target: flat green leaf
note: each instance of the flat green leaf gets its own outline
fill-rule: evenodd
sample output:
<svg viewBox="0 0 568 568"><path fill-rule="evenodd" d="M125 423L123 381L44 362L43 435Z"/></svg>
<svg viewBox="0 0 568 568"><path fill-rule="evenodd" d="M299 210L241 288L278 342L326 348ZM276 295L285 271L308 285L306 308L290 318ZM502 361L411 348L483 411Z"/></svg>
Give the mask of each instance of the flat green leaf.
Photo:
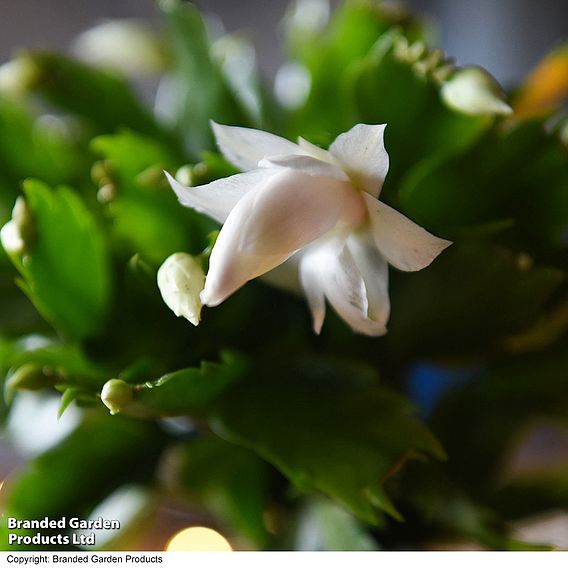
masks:
<svg viewBox="0 0 568 568"><path fill-rule="evenodd" d="M268 535L264 520L264 515L268 501L268 491L267 464L258 458L256 454L239 446L228 443L214 435L207 435L187 444L184 450L184 455L180 478L183 490L193 499L201 502L218 517L220 523L227 523L230 529L249 538L258 546L262 547L267 541Z"/></svg>
<svg viewBox="0 0 568 568"><path fill-rule="evenodd" d="M504 338L533 324L565 280L564 271L534 264L529 259L487 242L470 240L455 244L446 251L427 269L415 274L398 274L392 270L392 315L383 345L389 356L398 356L405 360L411 357L463 357L498 348Z"/></svg>
<svg viewBox="0 0 568 568"><path fill-rule="evenodd" d="M180 157L166 145L155 139L129 131L123 131L117 134L101 136L94 139L91 145L93 150L105 159L105 165L116 187L116 197L108 204L108 212L113 220L112 230L128 255L136 253L154 264L160 264L168 255L181 251L197 252L203 248L206 236L216 225L194 211L181 206L166 181L163 170L174 173L182 163Z"/></svg>
<svg viewBox="0 0 568 568"><path fill-rule="evenodd" d="M229 354L223 354L221 363L213 363L203 362L199 368L189 368L167 374L157 380L140 385L134 385L134 397L132 402L120 410L124 414L141 417L159 417L174 416L203 415L211 411L220 395L226 390L228 386L240 378L244 371L244 363L238 358Z"/></svg>
<svg viewBox="0 0 568 568"><path fill-rule="evenodd" d="M502 219L512 219L515 225L504 237L530 250L546 245L556 245L563 243L564 233L568 224L568 155L557 136L546 131L544 121L532 119L520 122L507 130L493 130L468 151L446 159L433 159L417 166L406 177L400 191L400 202L403 211L417 221L435 231L446 231L460 227L491 222Z"/></svg>
<svg viewBox="0 0 568 568"><path fill-rule="evenodd" d="M444 458L443 450L427 429L417 421L407 401L386 388L379 386L367 369L348 363L309 360L296 364L269 370L250 379L236 384L220 399L215 428L218 433L231 441L252 449L283 472L298 488L308 491L319 491L337 500L367 522L378 522L375 506L396 516L396 512L381 486L382 482L409 457L424 454Z"/></svg>
<svg viewBox="0 0 568 568"><path fill-rule="evenodd" d="M221 123L231 124L252 125L247 113L234 97L219 67L211 58L210 44L205 23L199 10L191 4L177 0L162 3L172 55L178 93L177 124L185 136L190 151L197 157L202 150L214 148L209 120L214 120Z"/></svg>
<svg viewBox="0 0 568 568"><path fill-rule="evenodd" d="M82 201L72 190L65 188L51 189L42 183L29 180L25 185L25 191L37 231L37 240L21 267L26 293L43 316L59 330L75 339L82 339L96 332L103 322L107 311L110 292L109 260L104 238L94 219Z"/></svg>

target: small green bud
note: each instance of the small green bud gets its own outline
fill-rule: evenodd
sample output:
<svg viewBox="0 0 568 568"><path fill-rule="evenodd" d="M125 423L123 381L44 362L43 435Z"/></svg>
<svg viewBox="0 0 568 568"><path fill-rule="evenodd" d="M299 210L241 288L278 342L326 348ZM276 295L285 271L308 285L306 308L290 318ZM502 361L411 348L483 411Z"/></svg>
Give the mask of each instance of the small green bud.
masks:
<svg viewBox="0 0 568 568"><path fill-rule="evenodd" d="M101 391L101 399L104 405L110 410L110 414L114 415L118 413L133 400L133 389L131 385L119 379L111 379L105 383Z"/></svg>
<svg viewBox="0 0 568 568"><path fill-rule="evenodd" d="M4 395L7 402L11 400L15 391L22 390L34 391L43 389L51 385L50 379L41 366L30 363L22 366L15 370L6 380L4 386Z"/></svg>

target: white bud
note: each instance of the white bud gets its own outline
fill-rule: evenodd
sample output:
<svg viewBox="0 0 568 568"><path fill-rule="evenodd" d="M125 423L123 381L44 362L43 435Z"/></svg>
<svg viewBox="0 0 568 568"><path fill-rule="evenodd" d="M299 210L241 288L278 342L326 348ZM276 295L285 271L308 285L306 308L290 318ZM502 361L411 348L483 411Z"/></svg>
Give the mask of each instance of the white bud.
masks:
<svg viewBox="0 0 568 568"><path fill-rule="evenodd" d="M24 198L20 196L15 203L12 214L12 219L5 224L0 231L0 240L5 251L10 254L20 255L25 253L33 242L35 237L35 228L31 214Z"/></svg>
<svg viewBox="0 0 568 568"><path fill-rule="evenodd" d="M198 326L202 307L200 296L205 284L205 275L199 260L187 253L175 253L166 259L158 271L157 282L164 301L169 308L179 317L184 317L194 325Z"/></svg>
<svg viewBox="0 0 568 568"><path fill-rule="evenodd" d="M101 391L101 399L104 405L110 410L110 414L113 415L117 414L127 405L133 400L133 390L131 385L119 379L111 379L105 383Z"/></svg>
<svg viewBox="0 0 568 568"><path fill-rule="evenodd" d="M36 81L39 75L39 70L30 57L23 55L5 63L0 66L0 93L7 95L17 97L26 93Z"/></svg>
<svg viewBox="0 0 568 568"><path fill-rule="evenodd" d="M469 115L507 115L513 112L511 108L504 100L502 89L495 79L486 71L477 67L470 67L457 71L454 76L443 85L441 92L443 100L450 108Z"/></svg>
<svg viewBox="0 0 568 568"><path fill-rule="evenodd" d="M158 72L163 68L164 60L163 53L156 34L147 26L140 22L133 20L108 20L80 34L75 40L73 46L73 52L81 59L95 65L115 69L129 75L133 75Z"/></svg>

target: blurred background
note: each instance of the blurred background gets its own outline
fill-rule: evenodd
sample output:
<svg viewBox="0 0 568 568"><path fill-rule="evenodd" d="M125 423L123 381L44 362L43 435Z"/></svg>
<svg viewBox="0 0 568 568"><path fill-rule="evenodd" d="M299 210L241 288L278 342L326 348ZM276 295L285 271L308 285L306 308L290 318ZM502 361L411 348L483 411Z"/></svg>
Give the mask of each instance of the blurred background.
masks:
<svg viewBox="0 0 568 568"><path fill-rule="evenodd" d="M434 41L461 65L478 64L488 69L506 87L514 85L549 51L568 36L568 2L564 0L480 0L410 0L405 3L431 21ZM3 0L0 23L0 62L8 61L19 50L25 47L66 50L78 33L107 18L133 18L152 19L159 25L152 2L147 0ZM267 78L273 78L282 58L280 38L275 38L273 32L281 21L288 4L287 0L203 0L194 2L205 11L217 15L227 31L243 30L254 39L261 68ZM35 416L37 424L33 431L53 434L52 439L26 439L24 433L10 432L19 443L19 453L0 440L0 480L26 459L55 443L72 428L76 419L71 411L59 424L55 418L57 403L55 399L53 405L35 409L21 408L22 412ZM167 535L182 527L203 520L187 518L187 511L177 511L174 504L163 512L163 519L156 525L162 528L163 534L147 535L147 549L161 548ZM33 405L33 400L22 399L20 406ZM565 523L561 529L563 539L568 529ZM559 444L566 443L563 436Z"/></svg>
<svg viewBox="0 0 568 568"><path fill-rule="evenodd" d="M432 23L434 32L439 29L438 44L462 65L475 63L488 69L506 86L518 80L547 52L568 35L568 3L564 0L477 0L407 0L406 5L427 16ZM148 0L7 0L2 3L2 17L0 25L0 60L5 61L18 49L26 46L48 48L65 49L78 32L105 18L156 18L152 3ZM202 0L194 2L205 10L219 15L228 31L245 30L254 38L263 70L269 76L273 74L279 60L279 42L273 37L273 31L285 12L288 2L284 0Z"/></svg>

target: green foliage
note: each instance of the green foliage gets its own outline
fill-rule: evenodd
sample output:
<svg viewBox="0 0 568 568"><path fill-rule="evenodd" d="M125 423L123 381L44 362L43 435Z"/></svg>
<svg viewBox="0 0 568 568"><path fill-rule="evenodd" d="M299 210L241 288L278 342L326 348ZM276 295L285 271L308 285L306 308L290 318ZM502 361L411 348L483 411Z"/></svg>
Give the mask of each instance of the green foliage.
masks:
<svg viewBox="0 0 568 568"><path fill-rule="evenodd" d="M196 7L180 0L162 2L170 43L177 89L177 97L176 122L186 138L187 146L194 157L198 156L202 150L214 148L209 120L213 120L222 123L235 123L249 125L249 120L246 112L236 100L218 66L212 59L208 34L202 15Z"/></svg>
<svg viewBox="0 0 568 568"><path fill-rule="evenodd" d="M58 445L32 461L16 480L12 481L6 503L6 514L17 519L42 519L46 516L55 519L74 516L84 518L97 504L114 490L127 482L145 482L149 481L163 446L163 436L154 424L107 417L98 414L86 418L80 426ZM6 527L2 525L0 535L0 544L5 550Z"/></svg>
<svg viewBox="0 0 568 568"><path fill-rule="evenodd" d="M367 522L376 523L379 519L375 507L394 515L399 516L381 487L381 482L410 457L429 455L442 459L445 455L438 443L414 417L412 410L404 399L377 384L368 370L339 362L321 362L307 360L296 365L267 370L264 374L237 384L220 400L216 430L228 439L253 449L277 467L303 491L318 490L338 500Z"/></svg>
<svg viewBox="0 0 568 568"><path fill-rule="evenodd" d="M216 515L220 523L227 524L229 529L248 538L258 547L266 546L269 537L264 518L267 508L269 496L268 477L268 467L257 455L241 447L228 443L212 434L188 443L185 447L180 478L182 489L194 501L201 502Z"/></svg>
<svg viewBox="0 0 568 568"><path fill-rule="evenodd" d="M41 314L70 338L81 339L93 334L101 327L106 313L110 291L109 262L105 239L92 215L77 194L64 186L53 191L46 185L36 181L27 181L25 191L37 233L37 241L30 252L19 266L23 279L23 288Z"/></svg>
<svg viewBox="0 0 568 568"><path fill-rule="evenodd" d="M34 52L22 55L34 71L22 100L0 99L0 223L6 223L22 185L30 212L23 254L0 252L0 365L7 397L0 404L0 422L12 420L10 401L24 388L56 390L61 394L60 415L72 404L80 407L81 423L67 438L11 476L5 490L6 514L22 518L85 516L118 487L134 482L156 487L209 514L241 547L286 549L313 546L327 550L364 550L445 545L463 541L495 549L539 548L517 540L510 524L528 515L568 507L566 467L515 476L507 473L508 460L530 424L555 422L565 428L568 391L566 387L568 177L565 118L525 110L506 119L451 110L441 93L455 69L442 53L427 45L425 27L410 15L374 1L346 0L325 26L289 16L286 25L290 58L311 77L307 99L292 111L278 107L254 71L240 78L254 93L254 109L218 56L201 12L187 1L159 1L169 65L160 92L170 91L169 125L155 117L124 78L57 54ZM300 297L252 282L215 310L205 309L198 328L174 316L162 301L156 282L157 267L173 252L189 252L207 261L219 226L201 214L180 206L164 177L164 170L199 186L237 171L213 150L210 120L242 126L263 125L289 139L300 135L324 146L357 123L385 123L390 168L381 197L421 225L455 242L432 266L416 274L391 272L392 315L387 336L372 340L355 335L332 313L320 337L312 335L307 311ZM421 418L412 403L407 371L425 362L438 364L446 373L465 366L473 377L467 384L456 380ZM113 379L123 389L118 416L110 416L100 399L103 386ZM62 116L39 117L37 108Z"/></svg>

